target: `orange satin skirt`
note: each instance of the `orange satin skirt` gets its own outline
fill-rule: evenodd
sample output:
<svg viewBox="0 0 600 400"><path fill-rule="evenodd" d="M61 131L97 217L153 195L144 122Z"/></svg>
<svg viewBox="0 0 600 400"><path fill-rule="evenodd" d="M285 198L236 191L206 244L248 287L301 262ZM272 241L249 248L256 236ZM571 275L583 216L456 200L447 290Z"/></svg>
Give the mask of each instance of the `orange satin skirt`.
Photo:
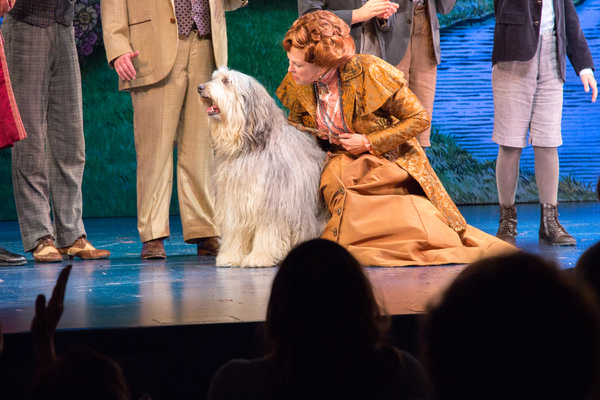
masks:
<svg viewBox="0 0 600 400"><path fill-rule="evenodd" d="M341 154L331 159L322 173L320 190L332 215L322 238L332 240L344 247L365 266L378 266L391 267L417 265L463 264L473 262L485 257L517 251L515 247L469 225L462 237L448 226L445 218L424 194L417 182L397 164L368 154L356 158Z"/></svg>

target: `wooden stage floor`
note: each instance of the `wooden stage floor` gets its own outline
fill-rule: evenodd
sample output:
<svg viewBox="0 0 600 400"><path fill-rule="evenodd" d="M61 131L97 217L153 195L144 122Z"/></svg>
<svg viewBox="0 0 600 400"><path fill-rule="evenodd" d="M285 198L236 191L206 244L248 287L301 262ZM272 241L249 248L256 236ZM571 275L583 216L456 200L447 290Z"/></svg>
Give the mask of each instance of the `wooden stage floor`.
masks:
<svg viewBox="0 0 600 400"><path fill-rule="evenodd" d="M255 269L241 269L215 268L213 257L199 257L195 255L195 246L183 244L180 220L174 216L171 220L172 239L166 243L168 260L142 261L139 257L140 247L134 218L106 219L87 219L85 223L89 238L96 247L108 249L113 253L109 259L98 261L74 261L65 299L65 311L58 329L124 328L264 321L271 283L277 268ZM564 203L559 206L561 222L578 241L577 247L560 247L538 245L539 206L535 204L518 205L519 220L517 245L522 249L558 261L563 268L572 268L582 252L600 239L600 203ZM398 315L421 313L429 302L438 295L464 267L464 265L392 268L368 268L369 276L391 314ZM60 264L35 264L28 253L29 264L17 267L0 267L0 319L4 333L27 332L33 315L36 294L43 293L49 296L59 271L67 262ZM460 208L469 223L490 234L496 234L498 214L496 205L481 206L464 206ZM14 252L23 253L17 222L0 222L0 245Z"/></svg>

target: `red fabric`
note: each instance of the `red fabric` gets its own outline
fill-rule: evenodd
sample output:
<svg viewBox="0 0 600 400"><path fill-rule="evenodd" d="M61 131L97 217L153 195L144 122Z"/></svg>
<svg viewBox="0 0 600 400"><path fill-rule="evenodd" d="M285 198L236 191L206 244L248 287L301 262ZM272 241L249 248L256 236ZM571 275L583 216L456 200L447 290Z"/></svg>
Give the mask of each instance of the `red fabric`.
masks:
<svg viewBox="0 0 600 400"><path fill-rule="evenodd" d="M12 147L14 143L25 138L26 134L23 125L13 93L8 71L4 49L4 40L0 33L0 150L7 148Z"/></svg>

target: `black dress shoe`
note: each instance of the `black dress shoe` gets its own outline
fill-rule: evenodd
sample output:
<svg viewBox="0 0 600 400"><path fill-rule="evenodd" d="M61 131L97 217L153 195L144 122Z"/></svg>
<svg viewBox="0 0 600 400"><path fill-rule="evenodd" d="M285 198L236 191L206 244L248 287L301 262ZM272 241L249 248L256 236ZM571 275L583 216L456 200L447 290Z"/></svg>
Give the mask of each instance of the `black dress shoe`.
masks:
<svg viewBox="0 0 600 400"><path fill-rule="evenodd" d="M8 251L1 247L0 248L0 266L14 266L23 265L27 263L26 257L16 254L12 253Z"/></svg>

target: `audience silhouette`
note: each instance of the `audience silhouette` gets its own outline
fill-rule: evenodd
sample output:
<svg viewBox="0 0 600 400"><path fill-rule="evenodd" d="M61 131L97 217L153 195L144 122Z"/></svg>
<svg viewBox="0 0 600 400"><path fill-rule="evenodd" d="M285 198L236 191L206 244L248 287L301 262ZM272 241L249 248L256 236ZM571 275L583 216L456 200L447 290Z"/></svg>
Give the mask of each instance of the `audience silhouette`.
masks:
<svg viewBox="0 0 600 400"><path fill-rule="evenodd" d="M213 378L208 395L209 400L238 399L433 399L438 400L505 399L584 400L600 396L600 303L592 288L600 295L600 242L588 249L577 263L574 276L559 270L556 264L531 254L519 253L485 259L466 267L435 302L430 305L422 323L421 336L425 371L413 356L392 346L388 339L390 319L376 295L364 269L348 251L330 240L315 239L301 244L288 254L274 278L264 326L268 349L264 357L252 360L233 360L222 366ZM130 393L122 370L114 360L86 347L78 347L57 358L55 353L54 333L62 313L67 282L71 269L70 265L61 271L51 297L47 304L44 295L38 295L31 329L35 362L35 375L26 400L129 400ZM2 350L2 335L0 326L0 354ZM578 277L592 285L582 284Z"/></svg>
<svg viewBox="0 0 600 400"><path fill-rule="evenodd" d="M482 260L467 267L447 289L438 303L431 306L424 322L422 331L424 363L432 382L436 399L587 399L596 389L599 381L600 341L600 315L592 293L550 262L533 255L518 253L512 255Z"/></svg>
<svg viewBox="0 0 600 400"><path fill-rule="evenodd" d="M348 251L331 241L316 239L304 243L292 250L281 264L273 283L267 311L266 329L269 351L264 358L253 360L233 360L223 366L214 377L209 392L208 400L235 399L417 399L427 397L428 387L422 368L412 356L393 347L387 341L390 318L383 311L376 298L364 269Z"/></svg>
<svg viewBox="0 0 600 400"><path fill-rule="evenodd" d="M60 273L50 299L46 305L46 297L42 293L36 297L35 314L31 326L31 332L35 365L33 381L26 396L26 400L130 400L129 390L122 371L118 364L112 359L86 347L80 347L70 350L63 356L57 357L55 351L54 334L64 308L63 304L66 290L67 283L72 266L68 264ZM2 350L2 333L0 328L0 354ZM149 400L148 396L143 400Z"/></svg>

